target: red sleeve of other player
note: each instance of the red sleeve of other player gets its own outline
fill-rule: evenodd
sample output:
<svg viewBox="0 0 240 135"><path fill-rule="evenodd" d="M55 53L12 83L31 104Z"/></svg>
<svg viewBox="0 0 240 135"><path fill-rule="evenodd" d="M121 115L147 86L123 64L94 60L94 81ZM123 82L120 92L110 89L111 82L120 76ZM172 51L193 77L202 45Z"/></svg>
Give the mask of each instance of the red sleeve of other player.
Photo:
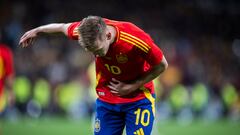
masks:
<svg viewBox="0 0 240 135"><path fill-rule="evenodd" d="M10 75L14 74L13 63L13 55L11 50L7 47L4 47L0 49L3 49L2 52L4 60L4 64L5 76L4 74L5 77Z"/></svg>

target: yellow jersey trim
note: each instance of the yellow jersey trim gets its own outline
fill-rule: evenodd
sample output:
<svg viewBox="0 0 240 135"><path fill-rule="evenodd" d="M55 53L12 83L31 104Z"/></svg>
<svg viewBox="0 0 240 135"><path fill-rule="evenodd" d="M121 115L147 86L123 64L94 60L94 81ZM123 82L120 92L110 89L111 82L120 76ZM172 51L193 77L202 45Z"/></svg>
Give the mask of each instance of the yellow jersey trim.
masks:
<svg viewBox="0 0 240 135"><path fill-rule="evenodd" d="M99 72L96 77L96 86L97 86L102 75L101 76L101 72Z"/></svg>
<svg viewBox="0 0 240 135"><path fill-rule="evenodd" d="M133 45L137 47L146 53L147 53L149 52L137 44L127 39L123 38L120 36L120 39Z"/></svg>
<svg viewBox="0 0 240 135"><path fill-rule="evenodd" d="M149 51L149 48L144 45L136 40L128 36L122 35L121 36L121 37L129 40L137 44L146 50Z"/></svg>
<svg viewBox="0 0 240 135"><path fill-rule="evenodd" d="M152 105L151 104L152 107L152 111L155 118L155 99L152 95L149 90L144 87L139 88L142 90L143 90L144 94L149 101L150 101Z"/></svg>
<svg viewBox="0 0 240 135"><path fill-rule="evenodd" d="M128 36L140 42L148 48L150 49L151 48L147 43L140 39L132 35L122 31L120 33L124 35Z"/></svg>
<svg viewBox="0 0 240 135"><path fill-rule="evenodd" d="M0 79L2 79L5 73L4 62L2 57L0 55Z"/></svg>

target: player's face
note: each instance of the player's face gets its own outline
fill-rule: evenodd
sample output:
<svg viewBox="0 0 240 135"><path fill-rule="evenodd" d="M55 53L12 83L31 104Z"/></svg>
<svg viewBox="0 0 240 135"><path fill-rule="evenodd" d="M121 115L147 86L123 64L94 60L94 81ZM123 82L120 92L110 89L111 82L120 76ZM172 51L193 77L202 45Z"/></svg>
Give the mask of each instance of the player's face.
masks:
<svg viewBox="0 0 240 135"><path fill-rule="evenodd" d="M96 57L102 57L106 55L107 51L107 43L106 38L101 38L103 39L97 39L94 45L93 45L89 47L85 47L85 50L92 52Z"/></svg>
<svg viewBox="0 0 240 135"><path fill-rule="evenodd" d="M100 56L99 57L105 56L107 52L107 44L106 40L97 40L96 43L96 50L92 53L96 56Z"/></svg>

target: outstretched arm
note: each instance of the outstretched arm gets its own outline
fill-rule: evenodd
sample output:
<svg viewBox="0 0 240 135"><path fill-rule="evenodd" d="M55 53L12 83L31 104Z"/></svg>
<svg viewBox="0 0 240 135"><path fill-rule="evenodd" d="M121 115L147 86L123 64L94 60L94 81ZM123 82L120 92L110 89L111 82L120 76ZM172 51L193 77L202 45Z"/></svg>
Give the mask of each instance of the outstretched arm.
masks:
<svg viewBox="0 0 240 135"><path fill-rule="evenodd" d="M117 95L120 96L125 96L135 91L139 88L143 86L146 83L154 79L162 73L168 66L168 64L164 56L161 62L157 65L153 67L152 68L149 72L140 78L136 80L132 83L128 84L117 80L113 78L108 87L110 88L112 93Z"/></svg>
<svg viewBox="0 0 240 135"><path fill-rule="evenodd" d="M54 24L49 24L38 27L28 31L22 36L19 42L19 45L23 46L21 47L26 47L32 44L34 40L38 35L38 33L62 33L66 35L67 35L67 28L69 27L70 23L64 24L66 23L52 23Z"/></svg>

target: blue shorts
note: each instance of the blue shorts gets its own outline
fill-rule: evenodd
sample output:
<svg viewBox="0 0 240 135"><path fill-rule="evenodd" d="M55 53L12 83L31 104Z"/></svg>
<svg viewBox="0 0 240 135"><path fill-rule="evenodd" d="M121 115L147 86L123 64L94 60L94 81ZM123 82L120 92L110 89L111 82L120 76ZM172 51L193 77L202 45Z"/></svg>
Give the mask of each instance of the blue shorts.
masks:
<svg viewBox="0 0 240 135"><path fill-rule="evenodd" d="M122 135L123 130L126 125L126 131L127 135L150 135L151 133L154 119L155 111L155 99L153 98L150 99L146 98L132 103L120 104L110 104L105 102L98 99L96 101L96 113L94 129L94 134L97 135Z"/></svg>

